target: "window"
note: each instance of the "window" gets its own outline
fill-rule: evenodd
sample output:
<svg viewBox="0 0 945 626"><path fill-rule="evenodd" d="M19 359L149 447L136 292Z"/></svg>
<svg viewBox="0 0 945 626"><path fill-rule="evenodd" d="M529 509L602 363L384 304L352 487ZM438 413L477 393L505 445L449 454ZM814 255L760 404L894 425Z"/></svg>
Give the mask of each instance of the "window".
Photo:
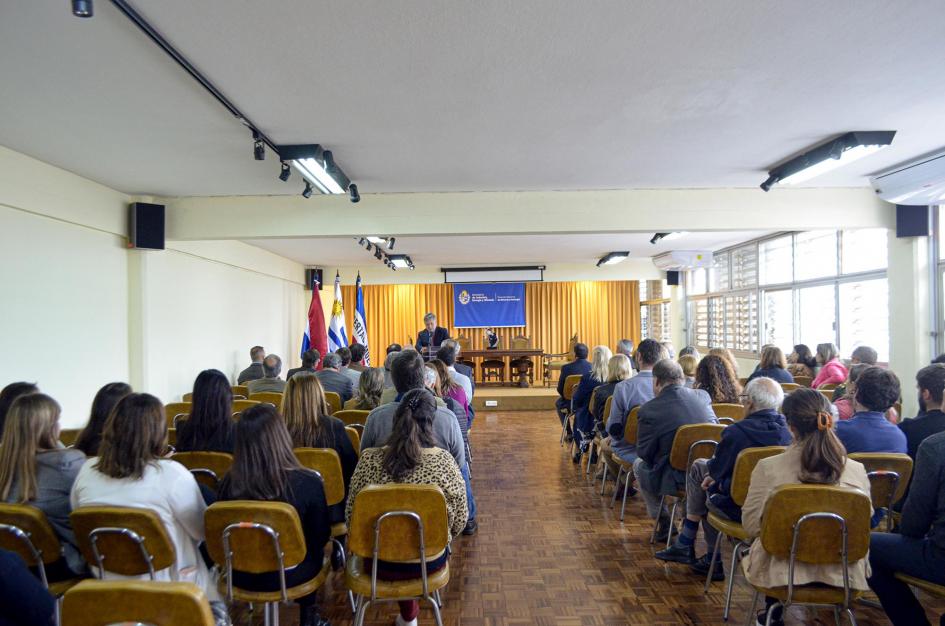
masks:
<svg viewBox="0 0 945 626"><path fill-rule="evenodd" d="M873 270L886 269L888 262L888 241L886 229L861 229L850 231L843 231L841 237L841 269L843 274L859 273Z"/></svg>
<svg viewBox="0 0 945 626"><path fill-rule="evenodd" d="M700 268L689 272L688 290L690 294L695 295L707 293L708 284L707 277L707 270Z"/></svg>
<svg viewBox="0 0 945 626"><path fill-rule="evenodd" d="M665 281L655 280L639 281L639 289L641 304L641 334L643 338L650 338L659 341L671 341L671 321L669 291Z"/></svg>
<svg viewBox="0 0 945 626"><path fill-rule="evenodd" d="M689 307L690 311L691 337L690 342L695 345L707 347L711 345L709 339L709 330L708 299L690 300Z"/></svg>
<svg viewBox="0 0 945 626"><path fill-rule="evenodd" d="M767 285L789 283L793 281L793 235L789 235L761 242L759 246L759 252L761 283Z"/></svg>
<svg viewBox="0 0 945 626"><path fill-rule="evenodd" d="M725 291L729 289L729 253L721 253L713 256L712 267L710 274L709 287L711 292Z"/></svg>
<svg viewBox="0 0 945 626"><path fill-rule="evenodd" d="M867 345L877 350L879 361L888 361L889 312L888 305L888 282L884 279L871 280L843 283L839 285L840 339L839 349L843 355L849 355L857 347Z"/></svg>
<svg viewBox="0 0 945 626"><path fill-rule="evenodd" d="M836 327L835 320L836 314L835 285L830 284L820 286L797 289L796 294L798 305L798 342L806 344L814 351L816 345L822 343L836 343Z"/></svg>
<svg viewBox="0 0 945 626"><path fill-rule="evenodd" d="M795 345L793 334L794 325L793 294L791 289L765 292L764 299L764 324L763 343L776 345L786 350Z"/></svg>
<svg viewBox="0 0 945 626"><path fill-rule="evenodd" d="M732 255L731 285L732 289L742 289L756 286L758 282L758 269L757 246L754 244L734 249Z"/></svg>
<svg viewBox="0 0 945 626"><path fill-rule="evenodd" d="M835 276L837 272L837 231L810 231L812 232L797 233L795 237L794 260L794 277L796 281Z"/></svg>

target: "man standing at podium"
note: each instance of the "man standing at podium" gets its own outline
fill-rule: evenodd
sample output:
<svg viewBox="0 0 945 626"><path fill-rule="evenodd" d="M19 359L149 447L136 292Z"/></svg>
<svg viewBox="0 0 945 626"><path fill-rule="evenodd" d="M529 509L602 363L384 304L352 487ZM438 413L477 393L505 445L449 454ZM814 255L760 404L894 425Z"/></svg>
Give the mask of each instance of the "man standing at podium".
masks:
<svg viewBox="0 0 945 626"><path fill-rule="evenodd" d="M432 313L427 313L423 319L425 325L425 329L419 332L416 345L416 349L422 355L426 357L432 357L444 341L449 339L449 332L445 328L437 326L437 317Z"/></svg>

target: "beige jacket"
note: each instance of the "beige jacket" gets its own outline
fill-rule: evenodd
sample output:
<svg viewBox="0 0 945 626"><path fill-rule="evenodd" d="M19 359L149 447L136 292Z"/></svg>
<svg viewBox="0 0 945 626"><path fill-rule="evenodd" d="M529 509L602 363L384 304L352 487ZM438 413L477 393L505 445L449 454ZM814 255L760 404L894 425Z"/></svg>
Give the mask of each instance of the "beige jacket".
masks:
<svg viewBox="0 0 945 626"><path fill-rule="evenodd" d="M742 509L742 524L748 535L754 538L749 554L742 562L745 578L754 585L770 588L786 586L788 582L788 560L774 557L764 550L759 537L765 503L771 492L780 485L801 483L797 477L801 467L801 448L791 444L784 453L761 460L752 473L748 493ZM794 584L799 585L818 582L842 587L843 582L841 565L815 565L796 563ZM871 487L862 463L848 459L837 486L860 490L869 496ZM868 557L850 565L850 581L852 589L869 590L866 578L870 575Z"/></svg>

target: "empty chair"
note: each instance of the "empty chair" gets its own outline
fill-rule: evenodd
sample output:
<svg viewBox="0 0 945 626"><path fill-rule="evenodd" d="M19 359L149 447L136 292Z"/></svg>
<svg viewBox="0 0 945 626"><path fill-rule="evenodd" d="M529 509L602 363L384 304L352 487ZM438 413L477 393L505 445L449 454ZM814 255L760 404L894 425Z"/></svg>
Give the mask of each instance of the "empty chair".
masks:
<svg viewBox="0 0 945 626"><path fill-rule="evenodd" d="M520 370L525 369L529 384L534 384L534 361L529 357L519 357L510 360L510 370L517 375ZM531 339L527 336L523 335L517 335L511 339L510 346L512 350L530 350L532 347Z"/></svg>
<svg viewBox="0 0 945 626"><path fill-rule="evenodd" d="M484 383L494 380L502 384L506 379L506 364L504 359L500 357L490 356L482 360L480 364L481 377ZM499 337L496 348L502 350L502 337Z"/></svg>
<svg viewBox="0 0 945 626"><path fill-rule="evenodd" d="M215 626L215 621L206 596L200 588L187 582L98 581L86 580L69 590L63 600L63 621L70 626L104 626L123 623L142 623L157 626Z"/></svg>
<svg viewBox="0 0 945 626"><path fill-rule="evenodd" d="M258 392L249 394L248 399L253 401L272 404L278 408L281 406L283 395L282 393L274 392Z"/></svg>
<svg viewBox="0 0 945 626"><path fill-rule="evenodd" d="M870 494L873 508L885 510L885 526L887 531L892 530L893 512L893 505L900 501L905 495L912 475L913 461L907 454L889 453L851 453L848 458L858 461L864 465L870 482Z"/></svg>
<svg viewBox="0 0 945 626"><path fill-rule="evenodd" d="M711 408L721 423L723 419L728 420L732 423L742 420L745 414L745 410L744 405L732 403L713 403Z"/></svg>
<svg viewBox="0 0 945 626"><path fill-rule="evenodd" d="M194 476L197 481L214 490L233 464L233 455L219 452L194 451L192 452L176 452L171 459L187 467Z"/></svg>
<svg viewBox="0 0 945 626"><path fill-rule="evenodd" d="M340 410L331 415L339 419L347 426L358 424L362 426L366 423L367 417L370 413L370 411L354 410Z"/></svg>
<svg viewBox="0 0 945 626"><path fill-rule="evenodd" d="M794 376L794 383L802 387L810 387L812 382L813 378L809 376Z"/></svg>

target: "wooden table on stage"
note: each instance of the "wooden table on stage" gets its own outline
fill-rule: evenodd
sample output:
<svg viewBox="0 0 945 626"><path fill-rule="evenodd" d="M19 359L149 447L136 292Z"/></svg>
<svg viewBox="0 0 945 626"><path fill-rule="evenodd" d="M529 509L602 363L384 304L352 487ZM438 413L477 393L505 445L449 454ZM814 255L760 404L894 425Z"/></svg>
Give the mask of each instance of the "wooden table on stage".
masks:
<svg viewBox="0 0 945 626"><path fill-rule="evenodd" d="M536 369L538 364L536 361L541 359L544 353L542 349L483 349L481 350L462 350L460 357L467 359L479 358L488 359L502 359L509 356L510 362L518 358L529 357L533 357L532 367ZM518 386L524 388L529 387L528 380L528 365L524 363L517 368L518 372Z"/></svg>

